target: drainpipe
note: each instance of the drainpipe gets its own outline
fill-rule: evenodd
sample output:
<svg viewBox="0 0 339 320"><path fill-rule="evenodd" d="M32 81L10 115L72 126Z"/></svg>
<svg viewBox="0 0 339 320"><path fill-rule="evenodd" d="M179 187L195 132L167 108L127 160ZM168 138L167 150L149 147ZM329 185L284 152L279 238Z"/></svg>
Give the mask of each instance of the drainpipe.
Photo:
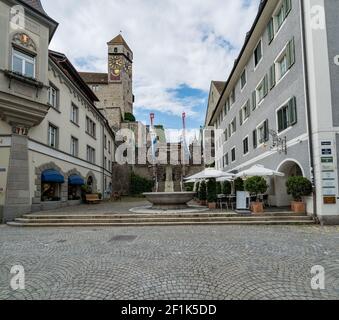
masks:
<svg viewBox="0 0 339 320"><path fill-rule="evenodd" d="M105 163L105 141L104 137L105 135L104 124L102 124L102 164L103 162L102 169L102 196L103 200L105 196Z"/></svg>
<svg viewBox="0 0 339 320"><path fill-rule="evenodd" d="M307 47L306 38L306 23L304 15L304 10L305 8L303 0L300 0L301 14L302 29L303 47L302 52L303 50L303 59L305 74L305 79L306 105L307 113L308 135L310 155L310 162L311 170L313 181L312 180L313 186L313 215L315 220L319 221L317 210L317 200L316 183L316 179L314 171L315 165L314 167L315 162L314 157L314 149L312 131L311 109L310 102L310 97L308 79L309 72L308 71L308 62L306 52L306 45Z"/></svg>

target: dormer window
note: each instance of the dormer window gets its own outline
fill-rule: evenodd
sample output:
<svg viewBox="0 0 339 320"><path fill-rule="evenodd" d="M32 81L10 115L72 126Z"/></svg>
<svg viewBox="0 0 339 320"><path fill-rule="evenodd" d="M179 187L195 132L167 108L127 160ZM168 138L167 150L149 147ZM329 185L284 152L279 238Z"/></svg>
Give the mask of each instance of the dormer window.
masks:
<svg viewBox="0 0 339 320"><path fill-rule="evenodd" d="M34 56L27 54L14 48L13 47L12 58L12 71L20 74L27 77L34 78L35 78L35 65L36 61Z"/></svg>

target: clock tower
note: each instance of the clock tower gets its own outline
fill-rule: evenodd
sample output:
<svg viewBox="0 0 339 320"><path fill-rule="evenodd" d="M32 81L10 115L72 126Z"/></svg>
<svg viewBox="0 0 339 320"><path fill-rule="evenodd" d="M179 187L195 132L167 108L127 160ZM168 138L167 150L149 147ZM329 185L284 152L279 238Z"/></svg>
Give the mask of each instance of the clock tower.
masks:
<svg viewBox="0 0 339 320"><path fill-rule="evenodd" d="M126 113L133 113L133 106L134 98L132 90L132 75L133 53L120 33L119 35L107 43L108 47L108 84L116 94L115 95L115 99L114 106L120 108L122 120L124 119Z"/></svg>

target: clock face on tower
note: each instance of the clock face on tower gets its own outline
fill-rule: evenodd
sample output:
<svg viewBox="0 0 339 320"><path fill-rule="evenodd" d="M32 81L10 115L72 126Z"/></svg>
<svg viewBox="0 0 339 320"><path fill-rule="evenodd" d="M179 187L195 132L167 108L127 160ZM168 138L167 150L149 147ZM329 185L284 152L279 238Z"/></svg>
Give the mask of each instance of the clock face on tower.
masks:
<svg viewBox="0 0 339 320"><path fill-rule="evenodd" d="M123 66L123 58L118 56L113 56L109 58L109 65L110 75L110 79L114 81L120 80L121 73Z"/></svg>

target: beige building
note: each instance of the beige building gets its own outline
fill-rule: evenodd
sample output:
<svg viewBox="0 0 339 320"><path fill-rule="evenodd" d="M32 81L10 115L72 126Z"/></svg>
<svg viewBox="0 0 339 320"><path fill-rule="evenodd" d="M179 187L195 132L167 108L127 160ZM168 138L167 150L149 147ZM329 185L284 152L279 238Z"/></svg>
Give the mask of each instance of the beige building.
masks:
<svg viewBox="0 0 339 320"><path fill-rule="evenodd" d="M0 154L0 220L8 221L25 213L70 205L79 204L81 197L81 185L87 184L92 192L102 193L103 197L109 197L111 189L112 165L115 151L114 134L107 120L95 105L99 100L97 96L86 84L64 54L50 51L48 47L58 24L45 13L39 0L12 1L0 0Z"/></svg>

